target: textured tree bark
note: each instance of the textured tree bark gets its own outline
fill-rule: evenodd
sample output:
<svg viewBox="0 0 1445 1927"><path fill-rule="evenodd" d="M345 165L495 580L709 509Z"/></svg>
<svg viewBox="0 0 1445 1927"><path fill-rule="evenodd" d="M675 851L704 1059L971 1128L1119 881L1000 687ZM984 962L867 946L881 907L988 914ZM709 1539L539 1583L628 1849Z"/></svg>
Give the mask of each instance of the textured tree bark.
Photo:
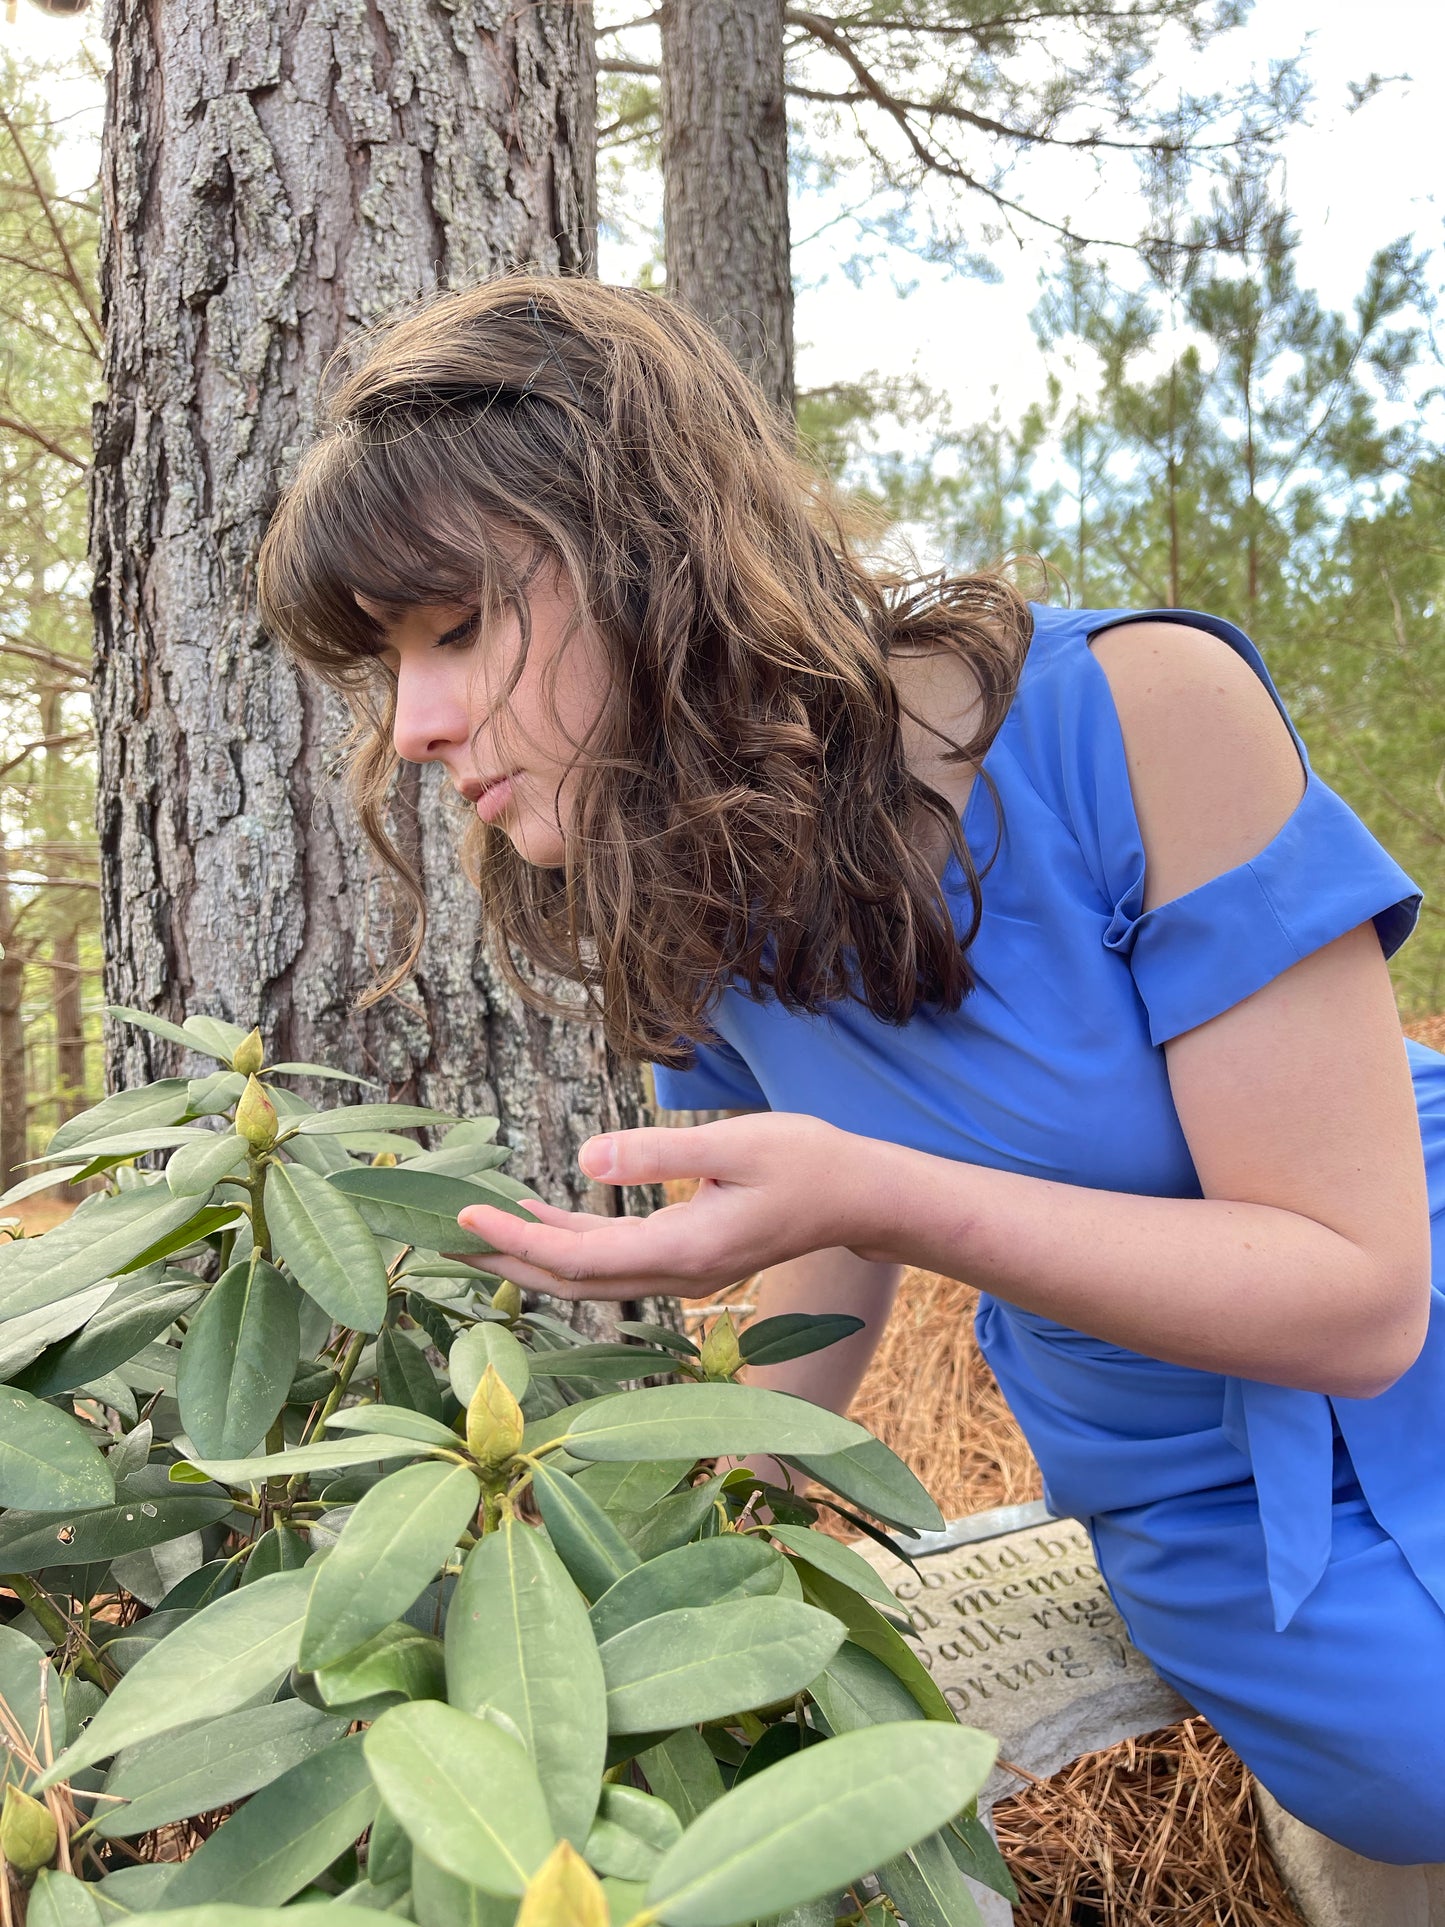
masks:
<svg viewBox="0 0 1445 1927"><path fill-rule="evenodd" d="M666 275L670 292L709 323L787 417L793 414L793 306L789 234L787 124L784 81L782 0L732 0L724 7L705 0L666 0L661 10L661 85Z"/></svg>
<svg viewBox="0 0 1445 1927"><path fill-rule="evenodd" d="M257 626L253 561L279 488L318 422L318 380L329 353L357 326L438 287L460 287L516 263L567 274L592 271L595 227L595 84L589 7L548 0L517 8L498 0L113 0L102 266L108 395L96 411L92 516L102 892L108 1000L170 1015L213 1012L262 1030L274 1059L326 1059L380 1078L391 1095L501 1121L513 1172L558 1204L640 1212L662 1202L660 1187L623 1193L584 1180L574 1154L590 1132L647 1121L640 1070L615 1062L594 1022L551 1020L521 1007L502 984L454 856L456 821L440 770L412 771L398 802L402 831L425 875L431 918L425 955L402 996L358 1014L352 1007L387 939L383 891L330 768L344 720L338 699L302 681ZM110 1084L138 1081L175 1065L170 1046L112 1025L106 1042Z"/></svg>
<svg viewBox="0 0 1445 1927"><path fill-rule="evenodd" d="M12 904L4 843L0 838L0 946L4 953L0 958L0 1190L27 1174L20 1168L27 1156L27 1069L22 1007L25 959L14 930Z"/></svg>

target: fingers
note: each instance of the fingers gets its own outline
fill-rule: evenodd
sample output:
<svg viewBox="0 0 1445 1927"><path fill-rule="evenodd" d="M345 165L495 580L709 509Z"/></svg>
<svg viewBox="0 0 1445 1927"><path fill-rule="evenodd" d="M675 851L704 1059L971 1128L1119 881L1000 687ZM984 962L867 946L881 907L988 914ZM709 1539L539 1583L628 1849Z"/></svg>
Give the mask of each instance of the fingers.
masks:
<svg viewBox="0 0 1445 1927"><path fill-rule="evenodd" d="M649 1233L649 1220L553 1212L553 1223L523 1221L494 1206L469 1206L458 1217L460 1225L497 1247L497 1253L565 1280L581 1282L634 1279L640 1275L669 1273L668 1242L655 1226ZM570 1220L577 1215L593 1218L586 1229L574 1229Z"/></svg>
<svg viewBox="0 0 1445 1927"><path fill-rule="evenodd" d="M679 1128L643 1127L587 1139L578 1152L578 1164L589 1177L614 1184L646 1184L687 1177L726 1177L736 1173L741 1147L737 1126L750 1124L752 1119L737 1119Z"/></svg>

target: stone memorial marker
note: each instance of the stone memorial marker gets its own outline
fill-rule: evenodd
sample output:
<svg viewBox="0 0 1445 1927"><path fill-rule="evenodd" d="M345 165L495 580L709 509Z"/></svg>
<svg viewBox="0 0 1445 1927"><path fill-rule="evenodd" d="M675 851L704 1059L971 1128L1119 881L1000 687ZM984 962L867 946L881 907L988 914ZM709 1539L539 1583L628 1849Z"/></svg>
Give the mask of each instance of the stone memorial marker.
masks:
<svg viewBox="0 0 1445 1927"><path fill-rule="evenodd" d="M1133 1647L1098 1570L1087 1533L1076 1521L1056 1519L1039 1502L977 1514L907 1541L914 1568L866 1540L853 1545L884 1577L912 1624L913 1644L960 1720L998 1737L1000 1758L1046 1778L1081 1755L1174 1723L1194 1710L1158 1678L1149 1662ZM1445 1927L1445 1866L1401 1868L1363 1860L1318 1835L1284 1812L1261 1788L1258 1793L1265 1837L1309 1927ZM986 1927L1012 1927L1012 1909L1000 1898L970 1883ZM1022 1783L997 1766L978 1800L981 1816Z"/></svg>
<svg viewBox="0 0 1445 1927"><path fill-rule="evenodd" d="M916 1648L962 1723L979 1727L999 1738L1001 1758L1046 1778L1080 1755L1186 1718L1191 1711L1132 1646L1097 1568L1088 1535L1076 1521L1055 1519L1038 1504L980 1514L908 1545L917 1571L867 1541L854 1546L883 1575L912 1624ZM1018 1779L997 1767L980 1797L980 1813L1021 1785Z"/></svg>

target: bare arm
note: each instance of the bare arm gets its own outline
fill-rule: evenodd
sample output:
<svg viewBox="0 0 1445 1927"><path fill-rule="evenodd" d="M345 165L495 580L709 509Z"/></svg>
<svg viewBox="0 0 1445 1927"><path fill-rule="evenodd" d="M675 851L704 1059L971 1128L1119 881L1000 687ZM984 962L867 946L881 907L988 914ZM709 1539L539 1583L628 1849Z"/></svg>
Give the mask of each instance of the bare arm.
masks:
<svg viewBox="0 0 1445 1927"><path fill-rule="evenodd" d="M819 1352L771 1366L748 1368L743 1376L748 1383L801 1396L840 1413L846 1413L882 1337L904 1269L901 1264L863 1259L844 1246L815 1251L759 1274L758 1319L786 1312L843 1313L864 1319L864 1330ZM787 1482L776 1461L755 1457L746 1462L773 1483Z"/></svg>

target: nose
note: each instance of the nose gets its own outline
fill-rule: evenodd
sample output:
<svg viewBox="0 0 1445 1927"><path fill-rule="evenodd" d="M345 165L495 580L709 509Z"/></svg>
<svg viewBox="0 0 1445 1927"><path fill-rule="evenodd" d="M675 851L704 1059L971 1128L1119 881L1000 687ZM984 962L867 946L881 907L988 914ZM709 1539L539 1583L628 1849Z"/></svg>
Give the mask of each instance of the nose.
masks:
<svg viewBox="0 0 1445 1927"><path fill-rule="evenodd" d="M420 763L443 759L449 752L466 748L471 737L467 683L445 659L404 658L398 669L393 741L397 754L405 761Z"/></svg>

